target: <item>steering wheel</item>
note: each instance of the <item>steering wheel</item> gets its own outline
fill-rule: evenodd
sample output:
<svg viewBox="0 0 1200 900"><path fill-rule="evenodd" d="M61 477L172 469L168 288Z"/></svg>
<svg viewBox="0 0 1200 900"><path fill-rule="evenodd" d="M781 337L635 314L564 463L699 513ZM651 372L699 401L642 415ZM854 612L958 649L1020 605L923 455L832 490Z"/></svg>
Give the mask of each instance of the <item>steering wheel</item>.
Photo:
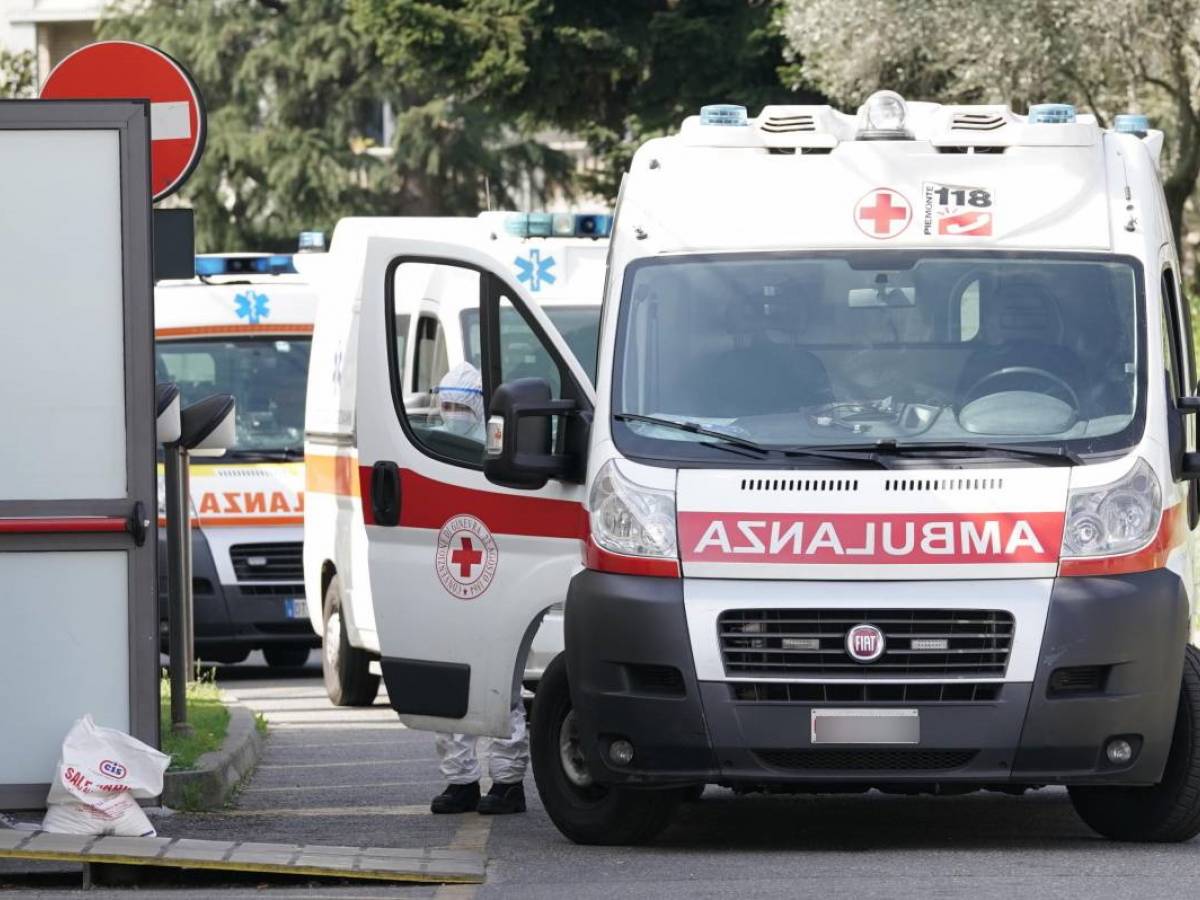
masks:
<svg viewBox="0 0 1200 900"><path fill-rule="evenodd" d="M971 401L987 394L979 390L984 385L997 379L1019 376L1030 376L1042 379L1061 389L1077 414L1081 408L1080 400L1075 390L1062 378L1045 369L1031 366L1011 366L999 369L981 377L964 393L960 408L967 406Z"/></svg>

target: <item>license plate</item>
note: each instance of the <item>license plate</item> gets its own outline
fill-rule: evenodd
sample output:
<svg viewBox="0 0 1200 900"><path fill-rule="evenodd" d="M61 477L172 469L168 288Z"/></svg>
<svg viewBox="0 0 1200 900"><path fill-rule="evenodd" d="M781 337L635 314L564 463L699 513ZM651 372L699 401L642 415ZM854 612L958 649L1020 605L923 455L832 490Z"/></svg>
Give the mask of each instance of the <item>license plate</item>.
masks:
<svg viewBox="0 0 1200 900"><path fill-rule="evenodd" d="M290 598L285 600L285 610L287 617L295 619L308 617L308 610L306 598Z"/></svg>
<svg viewBox="0 0 1200 900"><path fill-rule="evenodd" d="M816 744L918 744L920 739L919 724L919 711L915 709L812 709L811 714L811 743Z"/></svg>

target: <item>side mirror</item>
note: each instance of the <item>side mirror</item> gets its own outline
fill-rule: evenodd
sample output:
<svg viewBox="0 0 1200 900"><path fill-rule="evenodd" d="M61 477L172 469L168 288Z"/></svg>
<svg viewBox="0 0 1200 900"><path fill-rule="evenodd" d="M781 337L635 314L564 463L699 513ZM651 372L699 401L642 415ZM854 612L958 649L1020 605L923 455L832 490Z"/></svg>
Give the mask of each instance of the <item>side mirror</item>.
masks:
<svg viewBox="0 0 1200 900"><path fill-rule="evenodd" d="M235 415L236 406L233 396L225 394L216 394L203 399L182 410L180 444L193 455L200 457L219 457L236 442Z"/></svg>
<svg viewBox="0 0 1200 900"><path fill-rule="evenodd" d="M180 440L181 430L180 405L180 392L178 386L174 383L158 383L156 387L156 419L157 441L161 444L172 444Z"/></svg>
<svg viewBox="0 0 1200 900"><path fill-rule="evenodd" d="M570 415L578 409L574 400L553 400L550 385L543 378L523 378L502 384L497 388L491 401L486 431L485 475L489 481L502 486L532 490L543 487L549 479L566 477L571 470L569 457L552 452L552 417Z"/></svg>

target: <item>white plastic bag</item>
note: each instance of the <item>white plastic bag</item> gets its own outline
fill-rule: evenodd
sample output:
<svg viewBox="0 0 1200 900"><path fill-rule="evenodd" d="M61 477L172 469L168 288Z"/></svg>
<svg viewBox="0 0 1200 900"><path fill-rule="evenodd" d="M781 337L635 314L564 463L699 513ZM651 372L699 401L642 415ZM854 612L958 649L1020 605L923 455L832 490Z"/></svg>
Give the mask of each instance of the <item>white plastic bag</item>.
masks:
<svg viewBox="0 0 1200 900"><path fill-rule="evenodd" d="M42 827L46 832L128 836L155 836L156 832L136 801L161 795L164 773L171 757L118 730L97 726L89 714L74 723L63 742L61 755L47 799L47 810Z"/></svg>

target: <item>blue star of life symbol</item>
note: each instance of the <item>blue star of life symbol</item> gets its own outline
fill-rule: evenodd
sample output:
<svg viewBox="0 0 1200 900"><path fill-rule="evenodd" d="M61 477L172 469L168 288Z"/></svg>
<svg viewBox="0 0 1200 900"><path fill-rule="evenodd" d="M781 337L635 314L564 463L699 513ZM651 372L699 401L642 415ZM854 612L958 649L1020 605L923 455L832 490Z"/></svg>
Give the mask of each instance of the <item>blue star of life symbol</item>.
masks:
<svg viewBox="0 0 1200 900"><path fill-rule="evenodd" d="M266 295L258 293L252 290L248 290L244 293L240 293L235 296L235 308L237 317L246 319L249 324L258 324L260 320L269 317L270 313L268 306L270 298Z"/></svg>
<svg viewBox="0 0 1200 900"><path fill-rule="evenodd" d="M556 276L549 270L556 264L553 256L542 259L540 250L534 249L529 252L529 259L517 256L514 261L517 269L517 282L527 282L531 292L538 292L544 284L555 284Z"/></svg>

